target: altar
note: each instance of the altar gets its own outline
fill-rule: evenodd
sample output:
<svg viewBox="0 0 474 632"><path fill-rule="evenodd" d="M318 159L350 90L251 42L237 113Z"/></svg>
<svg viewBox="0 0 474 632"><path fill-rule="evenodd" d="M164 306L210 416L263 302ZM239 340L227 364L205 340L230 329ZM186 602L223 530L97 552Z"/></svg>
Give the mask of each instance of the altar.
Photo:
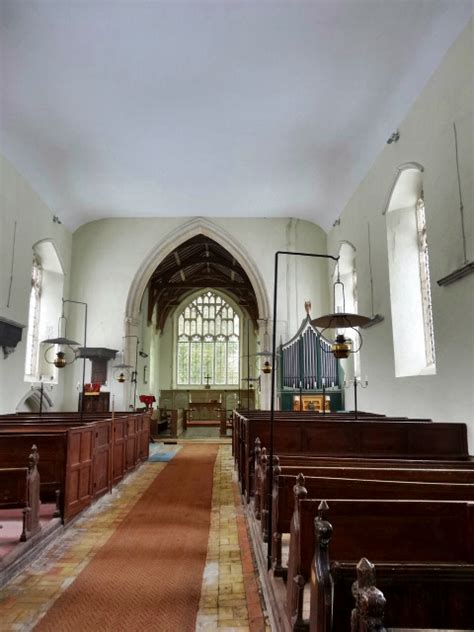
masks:
<svg viewBox="0 0 474 632"><path fill-rule="evenodd" d="M217 401L211 401L207 402L193 402L188 404L188 420L196 422L197 421L215 421L220 423L222 416L223 406L221 402Z"/></svg>

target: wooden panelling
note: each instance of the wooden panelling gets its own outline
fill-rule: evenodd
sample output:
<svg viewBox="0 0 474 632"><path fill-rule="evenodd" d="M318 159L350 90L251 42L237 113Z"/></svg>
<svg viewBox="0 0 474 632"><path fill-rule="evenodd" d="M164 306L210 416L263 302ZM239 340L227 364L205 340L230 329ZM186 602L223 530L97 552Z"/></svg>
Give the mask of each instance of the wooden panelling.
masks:
<svg viewBox="0 0 474 632"><path fill-rule="evenodd" d="M106 492L123 477L124 473L131 470L148 457L149 429L149 416L145 414L119 416L113 419L82 420L76 415L66 414L62 422L59 415L44 420L31 416L0 418L0 461L3 467L16 467L24 462L24 454L29 452L33 444L37 445L40 456L39 469L41 477L41 497L43 501L54 501L57 489L60 493L60 508L63 519L66 523L91 503L92 499Z"/></svg>

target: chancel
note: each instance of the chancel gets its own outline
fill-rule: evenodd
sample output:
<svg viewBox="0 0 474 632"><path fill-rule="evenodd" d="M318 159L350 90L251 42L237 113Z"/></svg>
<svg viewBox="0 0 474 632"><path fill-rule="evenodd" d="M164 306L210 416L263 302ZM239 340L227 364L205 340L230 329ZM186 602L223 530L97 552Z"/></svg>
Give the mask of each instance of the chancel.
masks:
<svg viewBox="0 0 474 632"><path fill-rule="evenodd" d="M0 120L0 385L0 630L7 632L195 630L298 632L474 630L474 532L473 303L474 145L473 5L471 0L316 0L309 2L62 2L0 0L1 115Z"/></svg>

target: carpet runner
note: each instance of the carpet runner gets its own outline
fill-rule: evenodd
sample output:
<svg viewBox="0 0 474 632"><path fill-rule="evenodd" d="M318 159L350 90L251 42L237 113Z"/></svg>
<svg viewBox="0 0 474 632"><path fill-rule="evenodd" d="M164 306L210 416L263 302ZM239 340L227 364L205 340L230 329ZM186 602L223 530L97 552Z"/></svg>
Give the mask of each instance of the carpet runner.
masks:
<svg viewBox="0 0 474 632"><path fill-rule="evenodd" d="M183 448L157 476L114 533L74 582L54 604L35 628L35 632L115 631L119 630L194 631L200 596L202 576L207 550L212 492L213 469L218 447L214 445L190 445Z"/></svg>

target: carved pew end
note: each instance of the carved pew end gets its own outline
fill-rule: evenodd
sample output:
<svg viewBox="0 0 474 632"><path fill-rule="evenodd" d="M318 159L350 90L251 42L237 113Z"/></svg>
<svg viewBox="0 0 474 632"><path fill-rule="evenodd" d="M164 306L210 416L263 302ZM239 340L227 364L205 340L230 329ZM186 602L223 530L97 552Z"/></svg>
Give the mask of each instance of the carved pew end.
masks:
<svg viewBox="0 0 474 632"><path fill-rule="evenodd" d="M383 594L375 585L375 567L368 559L362 558L356 566L357 574L357 578L352 587L352 591L355 601L355 607L351 614L351 632L387 632L383 622L386 601Z"/></svg>

